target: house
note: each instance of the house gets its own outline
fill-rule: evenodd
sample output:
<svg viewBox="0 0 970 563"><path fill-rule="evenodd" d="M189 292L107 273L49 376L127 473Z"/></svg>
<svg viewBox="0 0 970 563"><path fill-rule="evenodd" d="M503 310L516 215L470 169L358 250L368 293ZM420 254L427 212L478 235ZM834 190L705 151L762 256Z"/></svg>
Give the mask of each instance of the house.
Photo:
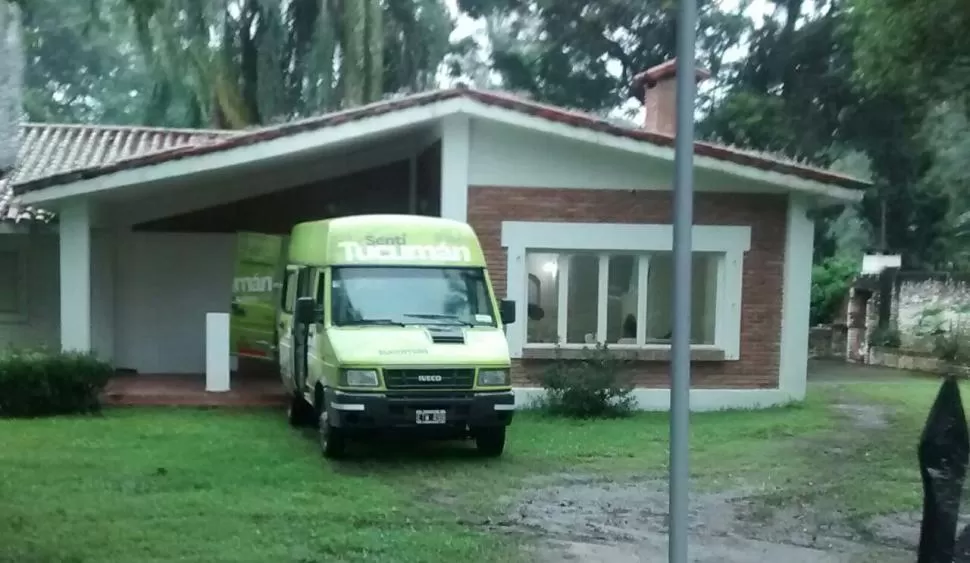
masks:
<svg viewBox="0 0 970 563"><path fill-rule="evenodd" d="M11 181L12 205L56 212L56 224L5 222L0 240L0 342L59 345L66 349L93 350L120 368L151 374L204 372L204 314L229 311L237 231L285 234L295 222L346 214L396 212L436 215L470 222L483 242L497 294L517 301L519 322L507 327L516 383L523 396L538 392L533 377L550 360L558 340L566 357L592 342L603 341L635 357L641 407L665 409L668 402L672 227L674 65L667 63L641 74L647 110L646 124L636 128L501 93L460 88L418 94L270 127L235 132L47 125L27 125L21 165ZM768 406L805 396L813 225L806 213L814 207L860 200L867 183L839 174L731 147L696 143L695 172L692 401L695 409Z"/></svg>

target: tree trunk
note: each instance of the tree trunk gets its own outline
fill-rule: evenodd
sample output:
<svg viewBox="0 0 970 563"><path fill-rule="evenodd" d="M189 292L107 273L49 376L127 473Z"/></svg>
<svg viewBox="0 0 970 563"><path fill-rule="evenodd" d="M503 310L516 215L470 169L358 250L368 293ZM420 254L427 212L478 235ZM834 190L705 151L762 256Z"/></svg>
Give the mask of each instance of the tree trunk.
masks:
<svg viewBox="0 0 970 563"><path fill-rule="evenodd" d="M351 107L363 104L365 97L366 64L365 57L365 33L366 19L365 0L343 0L342 78L343 88L343 102L346 107Z"/></svg>
<svg viewBox="0 0 970 563"><path fill-rule="evenodd" d="M20 142L20 130L22 107L22 92L24 57L21 36L21 27L20 10L16 5L0 0L0 178L6 176L16 165Z"/></svg>
<svg viewBox="0 0 970 563"><path fill-rule="evenodd" d="M367 19L366 23L368 56L367 61L367 84L368 88L366 101L371 102L380 100L383 94L384 62L384 39L383 8L381 0L367 0Z"/></svg>

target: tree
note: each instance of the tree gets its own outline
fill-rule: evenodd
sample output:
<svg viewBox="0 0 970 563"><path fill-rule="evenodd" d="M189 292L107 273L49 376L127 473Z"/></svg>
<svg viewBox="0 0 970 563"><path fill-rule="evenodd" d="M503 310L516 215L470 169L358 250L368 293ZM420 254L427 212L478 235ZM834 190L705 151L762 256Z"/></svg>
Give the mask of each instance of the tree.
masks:
<svg viewBox="0 0 970 563"><path fill-rule="evenodd" d="M21 38L20 8L14 4L5 1L0 3L0 178L6 176L16 165L19 148L22 92L22 80L24 60Z"/></svg>
<svg viewBox="0 0 970 563"><path fill-rule="evenodd" d="M377 100L389 93L427 88L448 51L448 38L453 25L442 0L170 0L93 0L90 6L72 6L70 10L86 10L95 37L117 41L117 52L90 52L91 58L100 58L84 68L101 65L113 69L117 59L137 55L137 72L119 72L140 85L125 92L141 92L136 101L116 97L117 90L101 92L93 98L126 107L139 109L137 121L154 125L237 128L291 119ZM45 73L74 74L71 87L78 89L85 79L73 69L46 68ZM22 0L38 13L54 0ZM69 34L59 45L71 45L75 36ZM41 39L36 46L39 51L50 48ZM45 68L55 63L42 61Z"/></svg>
<svg viewBox="0 0 970 563"><path fill-rule="evenodd" d="M499 73L507 89L521 91L548 103L594 111L603 111L615 108L630 98L640 99L642 92L632 86L633 75L669 59L675 54L676 4L663 0L595 0L588 2L569 2L553 0L458 0L459 7L471 16L489 18L490 37L492 45L492 69ZM699 5L699 23L698 42L705 66L717 73L726 49L736 44L745 26L745 20L741 15L724 13L710 0L700 0Z"/></svg>

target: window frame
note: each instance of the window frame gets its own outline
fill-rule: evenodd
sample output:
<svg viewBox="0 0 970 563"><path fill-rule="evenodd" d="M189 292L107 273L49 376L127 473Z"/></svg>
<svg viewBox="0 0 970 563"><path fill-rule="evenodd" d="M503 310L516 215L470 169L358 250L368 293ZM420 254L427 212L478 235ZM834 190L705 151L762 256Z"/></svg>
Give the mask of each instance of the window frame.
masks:
<svg viewBox="0 0 970 563"><path fill-rule="evenodd" d="M29 298L28 267L27 252L23 245L4 241L7 244L0 244L0 253L13 253L17 271L15 282L18 299L17 309L13 312L0 312L0 324L19 324L26 323L29 318Z"/></svg>
<svg viewBox="0 0 970 563"><path fill-rule="evenodd" d="M594 255L597 260L597 302L595 336L595 343L606 343L612 348L628 350L647 349L671 346L668 344L647 342L647 335L649 308L648 302L650 265L653 254L666 251L657 251L638 253L623 251L604 250L595 252L583 251L583 255ZM607 342L607 338L609 318L609 300L614 296L609 293L609 264L612 257L634 257L636 261L636 316L637 322L635 342L631 343ZM572 250L526 249L526 259L531 254L556 254L558 267L557 332L558 345L563 348L581 348L590 345L585 343L567 341L569 326L569 294L571 271L571 260L577 253ZM725 253L713 252L704 252L716 260L714 281L719 289L725 258ZM524 348L555 348L556 343L528 341L528 329L523 344ZM715 331L715 342L711 343L692 344L692 347L718 349ZM721 292L718 288L715 294L715 327L717 324L717 301ZM531 284L532 274L529 274Z"/></svg>
<svg viewBox="0 0 970 563"><path fill-rule="evenodd" d="M599 289L597 299L597 341L602 341L606 334L609 255L638 255L637 305L640 316L646 311L647 287L650 252L672 252L672 224L654 224L561 223L505 221L502 225L502 246L507 249L507 298L516 301L517 317L526 321L513 326L508 335L512 358L522 358L523 350L578 349L589 348L590 344L563 342L567 320L568 264L559 263L558 343L531 343L527 341L527 319L526 310L529 293L527 255L534 252L557 253L562 261L571 252L599 252ZM741 304L744 253L750 250L751 227L695 225L692 229L692 251L717 254L714 344L691 344L691 350L721 351L725 360L740 360ZM610 348L621 350L670 350L670 344L646 343L646 323L643 317L637 324L637 344L609 344Z"/></svg>

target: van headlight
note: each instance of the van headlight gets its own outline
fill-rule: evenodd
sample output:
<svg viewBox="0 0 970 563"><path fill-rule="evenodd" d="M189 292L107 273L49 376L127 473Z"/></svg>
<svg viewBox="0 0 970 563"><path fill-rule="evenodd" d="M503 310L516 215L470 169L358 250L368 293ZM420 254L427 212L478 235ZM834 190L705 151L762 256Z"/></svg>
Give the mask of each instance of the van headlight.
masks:
<svg viewBox="0 0 970 563"><path fill-rule="evenodd" d="M377 370L369 369L348 369L343 372L344 384L349 387L374 387L379 386L379 379Z"/></svg>
<svg viewBox="0 0 970 563"><path fill-rule="evenodd" d="M484 369L478 371L478 386L504 386L509 384L509 370L505 369Z"/></svg>

